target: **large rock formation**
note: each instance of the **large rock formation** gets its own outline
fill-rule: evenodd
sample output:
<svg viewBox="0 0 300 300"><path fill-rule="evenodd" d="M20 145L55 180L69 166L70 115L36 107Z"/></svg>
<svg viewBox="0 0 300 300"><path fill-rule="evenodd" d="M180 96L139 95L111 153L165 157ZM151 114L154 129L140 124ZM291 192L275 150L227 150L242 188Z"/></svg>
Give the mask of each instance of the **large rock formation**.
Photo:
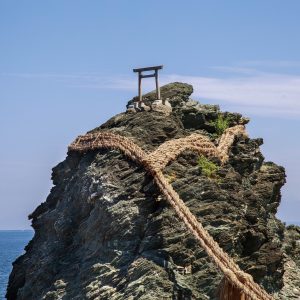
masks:
<svg viewBox="0 0 300 300"><path fill-rule="evenodd" d="M216 299L218 287L223 276L207 256L161 195L151 176L146 173L142 167L129 160L117 151L97 150L81 154L69 152L66 160L54 167L52 177L54 186L48 198L30 216L35 233L34 238L26 247L26 253L14 262L7 292L8 299L184 299ZM287 228L275 216L280 200L280 189L285 181L285 169L270 162L264 162L264 158L259 149L263 139L252 139L239 136L231 149L229 162L221 167L215 161L211 174L199 166L198 155L187 150L164 169L165 175L193 213L226 252L265 289L279 299L300 299L300 227L292 226ZM156 111L118 114L92 132L107 130L131 138L146 151L151 151L167 140L183 137L195 132L204 134L217 143L222 128L218 122L226 120L226 125L231 126L249 121L239 114L221 112L218 106L204 105L190 99L192 86L181 83L174 83L162 87L162 97L169 100L173 108L173 113L167 116ZM150 103L155 97L152 92L145 96Z"/></svg>

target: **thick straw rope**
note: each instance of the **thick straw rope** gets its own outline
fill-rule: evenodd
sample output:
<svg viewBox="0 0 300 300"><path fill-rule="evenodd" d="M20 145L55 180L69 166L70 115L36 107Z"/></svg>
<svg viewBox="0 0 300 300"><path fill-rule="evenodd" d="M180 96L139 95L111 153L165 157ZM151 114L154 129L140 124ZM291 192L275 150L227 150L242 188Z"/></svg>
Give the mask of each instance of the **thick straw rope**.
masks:
<svg viewBox="0 0 300 300"><path fill-rule="evenodd" d="M227 280L238 289L247 297L254 300L269 300L273 299L270 295L257 284L250 275L241 270L229 255L225 252L219 246L190 211L170 184L166 180L161 170L171 161L175 159L179 154L186 150L192 150L209 157L218 157L223 164L228 160L228 153L236 135L242 134L246 135L245 129L243 125L238 125L227 129L221 137L217 148L206 136L199 134L193 134L187 137L168 141L163 144L151 153L147 154L137 145L127 138L119 135L108 132L100 132L79 136L69 147L69 151L85 152L89 150L94 150L104 148L120 150L129 158L143 165L148 172L153 176L155 181L159 188L176 212L179 217L186 225L190 231L200 243L203 248L209 256L223 273Z"/></svg>

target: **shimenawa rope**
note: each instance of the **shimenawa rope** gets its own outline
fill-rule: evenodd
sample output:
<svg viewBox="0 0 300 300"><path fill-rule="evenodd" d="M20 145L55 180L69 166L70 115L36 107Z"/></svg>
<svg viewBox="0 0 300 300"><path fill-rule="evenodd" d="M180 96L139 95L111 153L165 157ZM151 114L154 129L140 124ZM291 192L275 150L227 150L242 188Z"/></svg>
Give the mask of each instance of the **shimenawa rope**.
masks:
<svg viewBox="0 0 300 300"><path fill-rule="evenodd" d="M187 137L168 141L161 145L153 152L147 154L137 145L127 138L110 132L102 132L87 134L83 136L79 136L69 147L69 151L73 151L84 152L103 148L120 150L129 158L143 165L148 172L152 175L159 188L176 212L179 218L185 223L187 227L199 242L208 255L223 273L228 284L224 290L223 299L228 299L230 293L233 295L232 289L237 288L240 293L239 299L268 300L274 299L270 295L257 284L250 275L241 270L237 264L220 247L203 227L202 225L190 211L173 188L166 180L161 170L171 161L175 159L181 153L186 150L192 150L209 157L218 157L223 165L228 159L228 153L236 135L246 135L245 129L243 125L238 125L227 129L221 137L217 148L206 136L199 134L193 134Z"/></svg>

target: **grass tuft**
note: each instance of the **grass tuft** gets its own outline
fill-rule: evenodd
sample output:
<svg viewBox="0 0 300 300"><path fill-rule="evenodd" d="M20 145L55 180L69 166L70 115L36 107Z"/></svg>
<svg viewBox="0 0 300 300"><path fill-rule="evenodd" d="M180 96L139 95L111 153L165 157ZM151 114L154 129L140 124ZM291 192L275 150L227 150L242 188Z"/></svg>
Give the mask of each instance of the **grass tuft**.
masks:
<svg viewBox="0 0 300 300"><path fill-rule="evenodd" d="M215 127L216 133L220 137L229 126L229 119L224 117L222 114L219 114L216 120L212 121L211 120L211 125Z"/></svg>
<svg viewBox="0 0 300 300"><path fill-rule="evenodd" d="M206 176L210 178L216 178L216 172L217 172L219 168L215 163L211 161L207 158L205 156L201 155L198 160L198 165L201 169L201 172Z"/></svg>

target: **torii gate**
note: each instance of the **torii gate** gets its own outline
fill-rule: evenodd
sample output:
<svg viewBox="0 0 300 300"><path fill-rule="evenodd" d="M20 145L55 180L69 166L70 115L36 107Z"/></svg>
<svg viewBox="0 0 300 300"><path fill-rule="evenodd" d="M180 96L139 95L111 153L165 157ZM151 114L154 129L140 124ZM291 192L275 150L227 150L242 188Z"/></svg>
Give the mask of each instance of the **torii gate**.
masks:
<svg viewBox="0 0 300 300"><path fill-rule="evenodd" d="M138 101L140 106L142 102L142 88L141 84L142 78L146 78L155 77L156 88L157 100L161 100L160 97L160 90L158 82L158 70L162 69L163 67L163 65L158 65L160 66L154 66L150 67L140 68L133 69L133 72L138 72L138 85L139 101ZM143 75L142 73L146 71L154 71L154 73L152 74Z"/></svg>

